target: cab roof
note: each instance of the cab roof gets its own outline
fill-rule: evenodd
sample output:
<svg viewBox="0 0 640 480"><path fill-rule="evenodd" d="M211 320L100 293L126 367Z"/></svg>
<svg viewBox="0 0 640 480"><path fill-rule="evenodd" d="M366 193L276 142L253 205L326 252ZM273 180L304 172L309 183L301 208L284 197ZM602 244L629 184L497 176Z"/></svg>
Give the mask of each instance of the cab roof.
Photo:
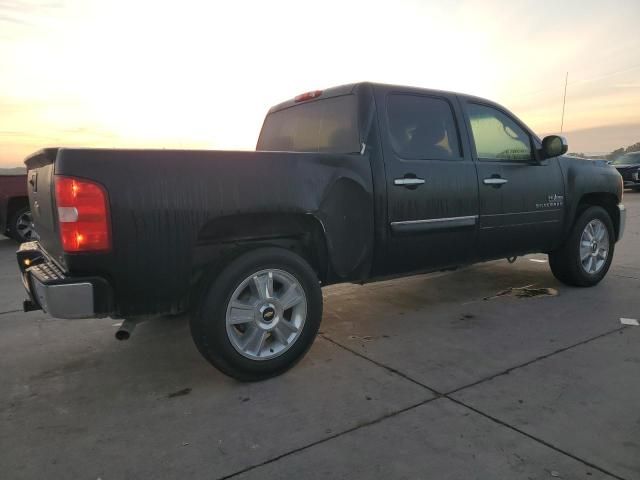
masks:
<svg viewBox="0 0 640 480"><path fill-rule="evenodd" d="M272 113L278 111L291 107L304 102L305 103L354 93L359 88L367 86L374 88L385 88L385 89L427 94L438 94L455 95L472 100L479 100L486 103L495 103L486 99L456 92L410 86L367 82L357 82L328 88L321 90L310 91L302 94L271 107L268 113ZM308 99L300 100L300 97L308 94Z"/></svg>

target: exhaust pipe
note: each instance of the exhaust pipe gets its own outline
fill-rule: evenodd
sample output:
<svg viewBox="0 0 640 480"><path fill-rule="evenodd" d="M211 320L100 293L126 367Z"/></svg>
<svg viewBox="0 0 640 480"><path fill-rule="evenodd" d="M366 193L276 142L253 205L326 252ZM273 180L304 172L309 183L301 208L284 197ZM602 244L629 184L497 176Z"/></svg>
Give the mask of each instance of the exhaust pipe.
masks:
<svg viewBox="0 0 640 480"><path fill-rule="evenodd" d="M134 320L129 319L125 319L119 327L115 334L115 339L122 341L129 339L136 326L138 322Z"/></svg>

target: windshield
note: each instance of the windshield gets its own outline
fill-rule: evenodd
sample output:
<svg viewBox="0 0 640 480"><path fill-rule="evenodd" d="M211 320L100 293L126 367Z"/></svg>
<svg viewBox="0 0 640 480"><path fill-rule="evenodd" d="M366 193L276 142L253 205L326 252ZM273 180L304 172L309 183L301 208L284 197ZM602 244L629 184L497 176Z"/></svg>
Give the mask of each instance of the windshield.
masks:
<svg viewBox="0 0 640 480"><path fill-rule="evenodd" d="M257 145L257 150L272 151L318 152L335 153L357 153L360 149L359 144L356 99L354 95L345 95L296 105L270 114L266 118Z"/></svg>
<svg viewBox="0 0 640 480"><path fill-rule="evenodd" d="M611 164L618 165L631 165L640 164L640 152L631 153L625 154L615 159Z"/></svg>

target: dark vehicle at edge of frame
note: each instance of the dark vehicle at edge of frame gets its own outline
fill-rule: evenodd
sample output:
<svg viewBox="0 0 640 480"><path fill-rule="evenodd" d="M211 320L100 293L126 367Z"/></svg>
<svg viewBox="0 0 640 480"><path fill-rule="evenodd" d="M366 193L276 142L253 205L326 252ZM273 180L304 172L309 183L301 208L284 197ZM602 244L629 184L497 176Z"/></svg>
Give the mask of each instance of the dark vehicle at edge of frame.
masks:
<svg viewBox="0 0 640 480"><path fill-rule="evenodd" d="M12 238L19 242L23 242L33 240L36 238L32 223L32 219L29 205L27 187L27 179L26 175L0 175L0 233Z"/></svg>
<svg viewBox="0 0 640 480"><path fill-rule="evenodd" d="M303 357L316 336L322 315L322 286L344 282L367 282L386 277L449 269L469 264L537 252L547 253L553 274L565 284L586 287L595 285L606 275L625 224L621 175L605 161L588 161L566 156L567 144L562 136L540 138L504 107L484 99L456 93L390 85L361 83L305 93L269 109L254 152L218 151L83 149L49 148L28 157L29 199L39 240L23 244L17 255L28 296L24 310L41 309L58 318L112 317L125 319L118 338L127 338L137 320L151 315L189 312L192 338L203 357L223 372L242 381L259 380L283 373Z"/></svg>
<svg viewBox="0 0 640 480"><path fill-rule="evenodd" d="M623 154L612 161L611 163L617 170L623 178L625 188L629 188L637 191L640 190L640 152L632 152Z"/></svg>

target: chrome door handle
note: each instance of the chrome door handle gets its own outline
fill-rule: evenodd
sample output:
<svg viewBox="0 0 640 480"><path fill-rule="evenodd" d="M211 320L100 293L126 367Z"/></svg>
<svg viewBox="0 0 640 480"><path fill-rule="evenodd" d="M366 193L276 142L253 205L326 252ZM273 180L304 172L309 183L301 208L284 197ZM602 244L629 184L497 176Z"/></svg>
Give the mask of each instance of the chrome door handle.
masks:
<svg viewBox="0 0 640 480"><path fill-rule="evenodd" d="M394 179L394 185L401 186L414 186L421 185L425 183L425 180L420 178L400 178L398 179Z"/></svg>
<svg viewBox="0 0 640 480"><path fill-rule="evenodd" d="M482 182L486 185L502 185L508 183L508 179L498 178L493 177L491 178L485 178Z"/></svg>

